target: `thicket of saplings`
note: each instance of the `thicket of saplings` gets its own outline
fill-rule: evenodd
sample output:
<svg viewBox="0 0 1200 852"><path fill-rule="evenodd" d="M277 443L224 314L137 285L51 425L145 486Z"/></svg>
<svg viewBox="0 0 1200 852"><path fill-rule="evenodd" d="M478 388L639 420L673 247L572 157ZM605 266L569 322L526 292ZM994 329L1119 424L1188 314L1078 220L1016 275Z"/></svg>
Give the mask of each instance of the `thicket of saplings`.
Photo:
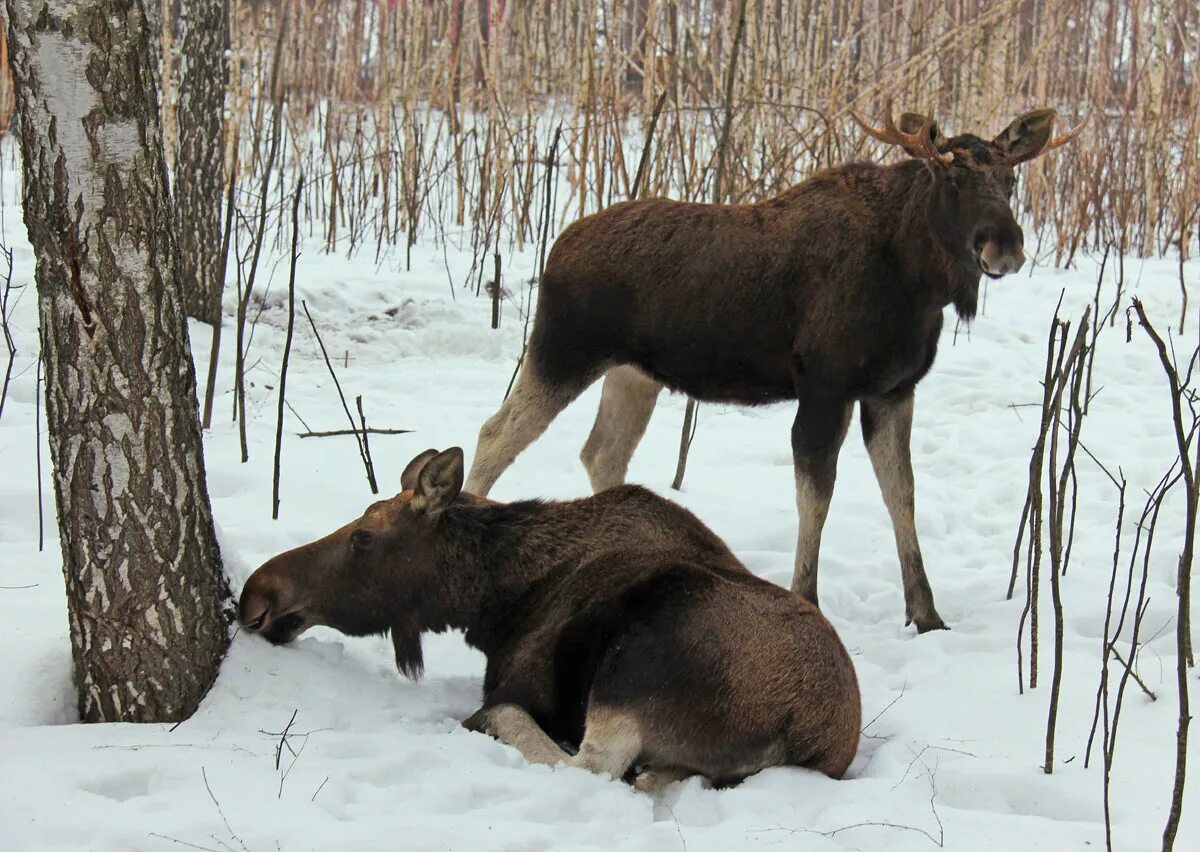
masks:
<svg viewBox="0 0 1200 852"><path fill-rule="evenodd" d="M1195 250L1195 221L1200 210L1200 107L1197 83L1200 7L1188 0L797 0L700 0L454 0L444 3L319 0L304 3L231 1L231 63L227 161L231 171L237 146L240 196L253 195L262 182L271 135L282 133L271 218L276 239L286 238L286 192L301 168L307 177L301 208L332 249L377 252L410 245L424 233L466 228L480 258L496 240L535 241L539 173L556 126L562 128L556 167L571 190L555 199L553 227L629 196L648 118L665 95L645 173L644 193L709 201L736 22L744 8L744 30L729 99L733 108L722 197L734 202L766 198L822 167L858 156L887 157L849 119L849 110L877 119L887 96L901 109L932 113L950 131L996 132L1020 111L1045 105L1060 109L1063 126L1091 117L1075 144L1023 168L1018 201L1033 223L1040 261L1066 262L1081 248L1140 254ZM168 139L177 64L167 19L165 93ZM282 129L273 128L272 97L283 97Z"/></svg>

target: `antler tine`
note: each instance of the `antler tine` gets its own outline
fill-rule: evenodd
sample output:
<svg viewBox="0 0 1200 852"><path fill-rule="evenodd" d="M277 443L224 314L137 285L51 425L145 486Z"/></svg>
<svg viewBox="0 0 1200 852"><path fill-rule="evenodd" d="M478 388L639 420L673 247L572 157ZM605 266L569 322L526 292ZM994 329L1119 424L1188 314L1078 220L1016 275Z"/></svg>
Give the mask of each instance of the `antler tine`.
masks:
<svg viewBox="0 0 1200 852"><path fill-rule="evenodd" d="M892 98L889 97L885 104L886 119L884 128L882 130L869 125L852 110L850 112L852 118L870 136L886 144L900 144L899 132L892 119Z"/></svg>
<svg viewBox="0 0 1200 852"><path fill-rule="evenodd" d="M908 143L926 159L936 160L945 163L953 162L953 154L949 152L943 153L939 151L933 143L929 132L933 125L932 111L926 114L924 122L918 131L913 134L906 134L901 131L896 130Z"/></svg>
<svg viewBox="0 0 1200 852"><path fill-rule="evenodd" d="M1038 155L1039 156L1066 144L1078 136L1084 128L1090 119L1091 112L1088 110L1078 125L1065 133L1051 139L1046 144L1041 150Z"/></svg>
<svg viewBox="0 0 1200 852"><path fill-rule="evenodd" d="M851 115L867 134L886 144L899 145L907 151L923 158L948 163L953 160L953 153L940 153L933 144L929 132L933 124L932 114L927 114L921 128L914 134L905 133L897 127L893 114L893 100L889 97L885 103L885 118L883 130L870 126L851 110Z"/></svg>

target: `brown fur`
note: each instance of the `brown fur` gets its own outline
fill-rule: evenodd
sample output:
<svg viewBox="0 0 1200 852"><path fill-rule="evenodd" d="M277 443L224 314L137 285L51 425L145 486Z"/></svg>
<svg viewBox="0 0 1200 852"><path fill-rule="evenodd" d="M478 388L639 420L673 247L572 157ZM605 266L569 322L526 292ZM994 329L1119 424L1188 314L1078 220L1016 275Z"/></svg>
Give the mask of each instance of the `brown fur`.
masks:
<svg viewBox="0 0 1200 852"><path fill-rule="evenodd" d="M899 527L907 613L921 631L942 627L912 533L912 475L908 454L912 393L933 362L947 304L967 320L974 316L981 273L998 277L1021 267L1023 235L1009 207L1016 162L1036 155L1051 137L1052 110L1023 115L990 143L970 134L946 139L934 125L907 113L900 124L929 134L932 158L882 166L858 162L825 170L774 198L750 205L714 205L650 199L621 203L571 224L557 239L547 261L525 368L510 398L483 427L466 489L485 496L498 476L565 406L601 374L608 373L601 410L583 455L595 489L621 481L660 384L702 400L751 404L799 401L792 437L801 524L793 589L816 604L818 539L835 481L837 455L855 402L873 409L862 421L869 446L877 427L887 434L874 445L877 473ZM616 371L632 368L641 384ZM623 440L611 432L628 423Z"/></svg>
<svg viewBox="0 0 1200 852"><path fill-rule="evenodd" d="M456 449L417 457L404 475L405 492L369 507L363 517L315 542L272 558L251 576L241 594L240 615L244 627L280 644L317 623L354 635L391 631L400 670L415 676L421 672L420 633L455 628L487 656L483 707L464 725L500 736L538 763L566 762L619 777L643 769L638 785L646 790L691 773L729 784L770 765L794 763L840 778L857 752L861 700L852 662L829 622L808 602L749 573L717 536L688 511L637 486L623 486L577 501L500 504L462 493L462 453ZM571 758L555 744L566 741L580 750Z"/></svg>

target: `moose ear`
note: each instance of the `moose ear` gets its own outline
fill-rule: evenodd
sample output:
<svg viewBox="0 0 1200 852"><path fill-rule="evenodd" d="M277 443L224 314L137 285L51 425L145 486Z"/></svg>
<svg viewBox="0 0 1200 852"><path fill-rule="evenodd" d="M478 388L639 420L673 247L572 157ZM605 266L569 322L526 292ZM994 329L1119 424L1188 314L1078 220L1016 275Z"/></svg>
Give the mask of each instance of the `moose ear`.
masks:
<svg viewBox="0 0 1200 852"><path fill-rule="evenodd" d="M401 476L401 490L416 490L419 475L421 471L431 459L438 455L438 451L434 449L427 449L418 455L409 462Z"/></svg>
<svg viewBox="0 0 1200 852"><path fill-rule="evenodd" d="M418 475L411 504L414 509L422 510L431 516L441 512L452 504L457 498L462 489L464 478L464 464L462 448L453 447L434 456L425 463Z"/></svg>
<svg viewBox="0 0 1200 852"><path fill-rule="evenodd" d="M1044 150L1050 141L1056 114L1055 109L1039 109L1024 114L1017 118L994 139L993 143L1013 165L1035 158Z"/></svg>
<svg viewBox="0 0 1200 852"><path fill-rule="evenodd" d="M927 116L909 112L905 112L900 117L898 124L899 129L904 133L912 135L920 131L927 120ZM947 140L935 121L930 123L929 132L930 140L935 147L941 147Z"/></svg>

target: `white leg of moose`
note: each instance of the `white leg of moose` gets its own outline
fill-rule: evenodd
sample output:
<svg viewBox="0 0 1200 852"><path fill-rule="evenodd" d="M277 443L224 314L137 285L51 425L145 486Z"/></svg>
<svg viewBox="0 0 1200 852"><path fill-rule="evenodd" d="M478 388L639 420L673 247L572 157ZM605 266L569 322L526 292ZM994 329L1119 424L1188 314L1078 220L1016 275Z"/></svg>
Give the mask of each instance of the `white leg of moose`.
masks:
<svg viewBox="0 0 1200 852"><path fill-rule="evenodd" d="M799 521L798 539L792 590L816 605L818 601L818 559L822 532L834 488L838 453L846 434L853 407L851 403L836 401L810 394L803 394L800 400L792 436Z"/></svg>
<svg viewBox="0 0 1200 852"><path fill-rule="evenodd" d="M925 571L915 526L914 503L915 492L910 449L914 396L911 391L899 397L862 400L861 405L861 421L864 439L884 500L892 521L901 567L906 609L906 623L915 623L919 632L946 628L935 608L932 593Z"/></svg>
<svg viewBox="0 0 1200 852"><path fill-rule="evenodd" d="M499 704L479 710L471 719L464 723L467 728L484 732L517 749L531 763L553 766L561 762L568 763L571 757L549 737L526 710L514 704Z"/></svg>
<svg viewBox="0 0 1200 852"><path fill-rule="evenodd" d="M561 762L599 774L608 773L615 779L622 779L641 752L642 742L636 719L628 714L606 709L589 708L585 723L585 735L575 756L568 756L544 731L527 711L514 704L500 704L480 711L470 720L468 726L485 732L518 749L529 762L553 766Z"/></svg>
<svg viewBox="0 0 1200 852"><path fill-rule="evenodd" d="M641 792L657 792L670 784L694 776L696 772L680 767L650 767L638 773L634 781L634 787Z"/></svg>
<svg viewBox="0 0 1200 852"><path fill-rule="evenodd" d="M571 759L570 764L597 773L608 773L615 779L621 779L638 758L642 749L642 739L637 719L628 713L606 708L598 708L593 704L588 709L585 721L585 732L578 754Z"/></svg>
<svg viewBox="0 0 1200 852"><path fill-rule="evenodd" d="M494 415L481 426L475 455L463 490L478 496L486 496L495 482L525 448L543 433L553 419L592 382L591 376L578 385L568 386L554 385L542 380L531 362L527 360L511 393Z"/></svg>
<svg viewBox="0 0 1200 852"><path fill-rule="evenodd" d="M623 483L631 457L644 434L663 385L632 365L622 365L610 369L605 375L600 405L595 422L580 456L589 476L594 493Z"/></svg>

